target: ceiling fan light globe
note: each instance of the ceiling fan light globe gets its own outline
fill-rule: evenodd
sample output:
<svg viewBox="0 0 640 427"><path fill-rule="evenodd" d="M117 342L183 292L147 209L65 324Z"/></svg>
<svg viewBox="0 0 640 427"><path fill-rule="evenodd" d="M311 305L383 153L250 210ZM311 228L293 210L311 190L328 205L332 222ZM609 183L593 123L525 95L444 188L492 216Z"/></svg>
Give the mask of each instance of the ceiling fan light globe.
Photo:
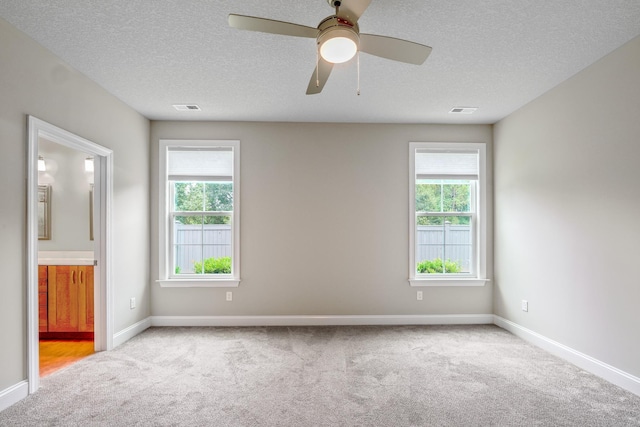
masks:
<svg viewBox="0 0 640 427"><path fill-rule="evenodd" d="M357 51L357 44L352 39L345 37L335 37L329 39L322 44L320 48L320 53L323 59L332 63L343 63L348 61L354 57Z"/></svg>
<svg viewBox="0 0 640 427"><path fill-rule="evenodd" d="M346 62L353 58L358 50L359 46L359 37L357 32L353 27L340 24L335 17L324 22L328 26L324 28L320 25L321 32L317 38L317 42L320 56L326 61L332 63L341 63Z"/></svg>

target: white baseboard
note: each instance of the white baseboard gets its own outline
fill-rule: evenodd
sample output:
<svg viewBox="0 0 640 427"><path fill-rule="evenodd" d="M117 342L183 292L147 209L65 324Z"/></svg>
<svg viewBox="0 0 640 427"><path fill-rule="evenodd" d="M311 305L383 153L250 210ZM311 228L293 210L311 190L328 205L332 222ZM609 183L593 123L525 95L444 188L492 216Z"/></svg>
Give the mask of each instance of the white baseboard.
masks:
<svg viewBox="0 0 640 427"><path fill-rule="evenodd" d="M148 317L114 334L113 339L113 348L117 347L147 329L152 325L152 317Z"/></svg>
<svg viewBox="0 0 640 427"><path fill-rule="evenodd" d="M4 390L0 391L0 412L23 399L28 396L28 381L24 380Z"/></svg>
<svg viewBox="0 0 640 427"><path fill-rule="evenodd" d="M302 315L280 316L152 316L151 325L156 326L319 326L342 325L441 325L464 324L494 324L494 316L490 314L475 314L473 315Z"/></svg>
<svg viewBox="0 0 640 427"><path fill-rule="evenodd" d="M508 320L496 315L494 322L496 325L533 344L557 356L562 358L579 367L604 379L639 396L640 396L640 378L634 376L585 354L550 339Z"/></svg>

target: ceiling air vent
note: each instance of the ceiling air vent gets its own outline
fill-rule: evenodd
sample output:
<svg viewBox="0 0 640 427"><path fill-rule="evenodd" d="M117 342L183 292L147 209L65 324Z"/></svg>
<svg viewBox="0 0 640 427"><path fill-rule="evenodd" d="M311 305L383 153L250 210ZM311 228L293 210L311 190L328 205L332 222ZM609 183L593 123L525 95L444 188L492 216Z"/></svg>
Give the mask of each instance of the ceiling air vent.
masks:
<svg viewBox="0 0 640 427"><path fill-rule="evenodd" d="M449 113L458 114L471 114L475 112L478 108L479 107L453 107L449 112Z"/></svg>
<svg viewBox="0 0 640 427"><path fill-rule="evenodd" d="M173 106L176 110L181 111L201 111L201 109L198 105L192 104L174 104Z"/></svg>

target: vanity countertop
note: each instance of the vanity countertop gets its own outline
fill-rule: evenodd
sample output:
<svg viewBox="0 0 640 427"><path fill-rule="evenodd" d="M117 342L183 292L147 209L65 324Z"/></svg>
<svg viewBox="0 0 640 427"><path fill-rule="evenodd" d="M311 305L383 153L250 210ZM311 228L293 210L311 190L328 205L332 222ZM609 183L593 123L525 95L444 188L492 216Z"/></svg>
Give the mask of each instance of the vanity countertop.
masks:
<svg viewBox="0 0 640 427"><path fill-rule="evenodd" d="M93 251L38 251L38 265L94 265L94 255Z"/></svg>

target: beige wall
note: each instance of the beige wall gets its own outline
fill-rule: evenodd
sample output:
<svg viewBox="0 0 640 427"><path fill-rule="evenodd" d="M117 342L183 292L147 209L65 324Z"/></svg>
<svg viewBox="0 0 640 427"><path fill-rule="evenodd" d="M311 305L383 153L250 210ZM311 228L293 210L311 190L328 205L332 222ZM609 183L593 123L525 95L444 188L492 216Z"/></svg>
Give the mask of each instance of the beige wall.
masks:
<svg viewBox="0 0 640 427"><path fill-rule="evenodd" d="M152 122L152 279L158 278L157 249L158 209L157 168L159 139L236 139L241 141L241 285L234 292L234 302L225 302L225 289L188 289L162 288L156 283L152 283L152 312L154 316L225 315L385 315L410 314L492 314L492 285L475 288L424 288L424 301L416 301L416 289L408 285L409 226L408 177L409 141L441 141L486 142L491 159L492 126L257 123L166 122Z"/></svg>
<svg viewBox="0 0 640 427"><path fill-rule="evenodd" d="M26 249L26 193L27 115L31 115L114 150L114 269L113 273L115 332L149 316L148 275L149 256L148 205L149 183L149 121L60 60L5 21L0 19L0 164L0 258L4 267L2 283L0 289L0 392L26 379ZM130 296L137 296L139 303L137 310L129 310L128 301Z"/></svg>
<svg viewBox="0 0 640 427"><path fill-rule="evenodd" d="M495 183L495 313L545 336L636 376L640 376L640 308L640 282L637 269L640 256L640 114L640 37L627 44L495 125L494 169ZM529 300L529 313L520 310L521 299Z"/></svg>

